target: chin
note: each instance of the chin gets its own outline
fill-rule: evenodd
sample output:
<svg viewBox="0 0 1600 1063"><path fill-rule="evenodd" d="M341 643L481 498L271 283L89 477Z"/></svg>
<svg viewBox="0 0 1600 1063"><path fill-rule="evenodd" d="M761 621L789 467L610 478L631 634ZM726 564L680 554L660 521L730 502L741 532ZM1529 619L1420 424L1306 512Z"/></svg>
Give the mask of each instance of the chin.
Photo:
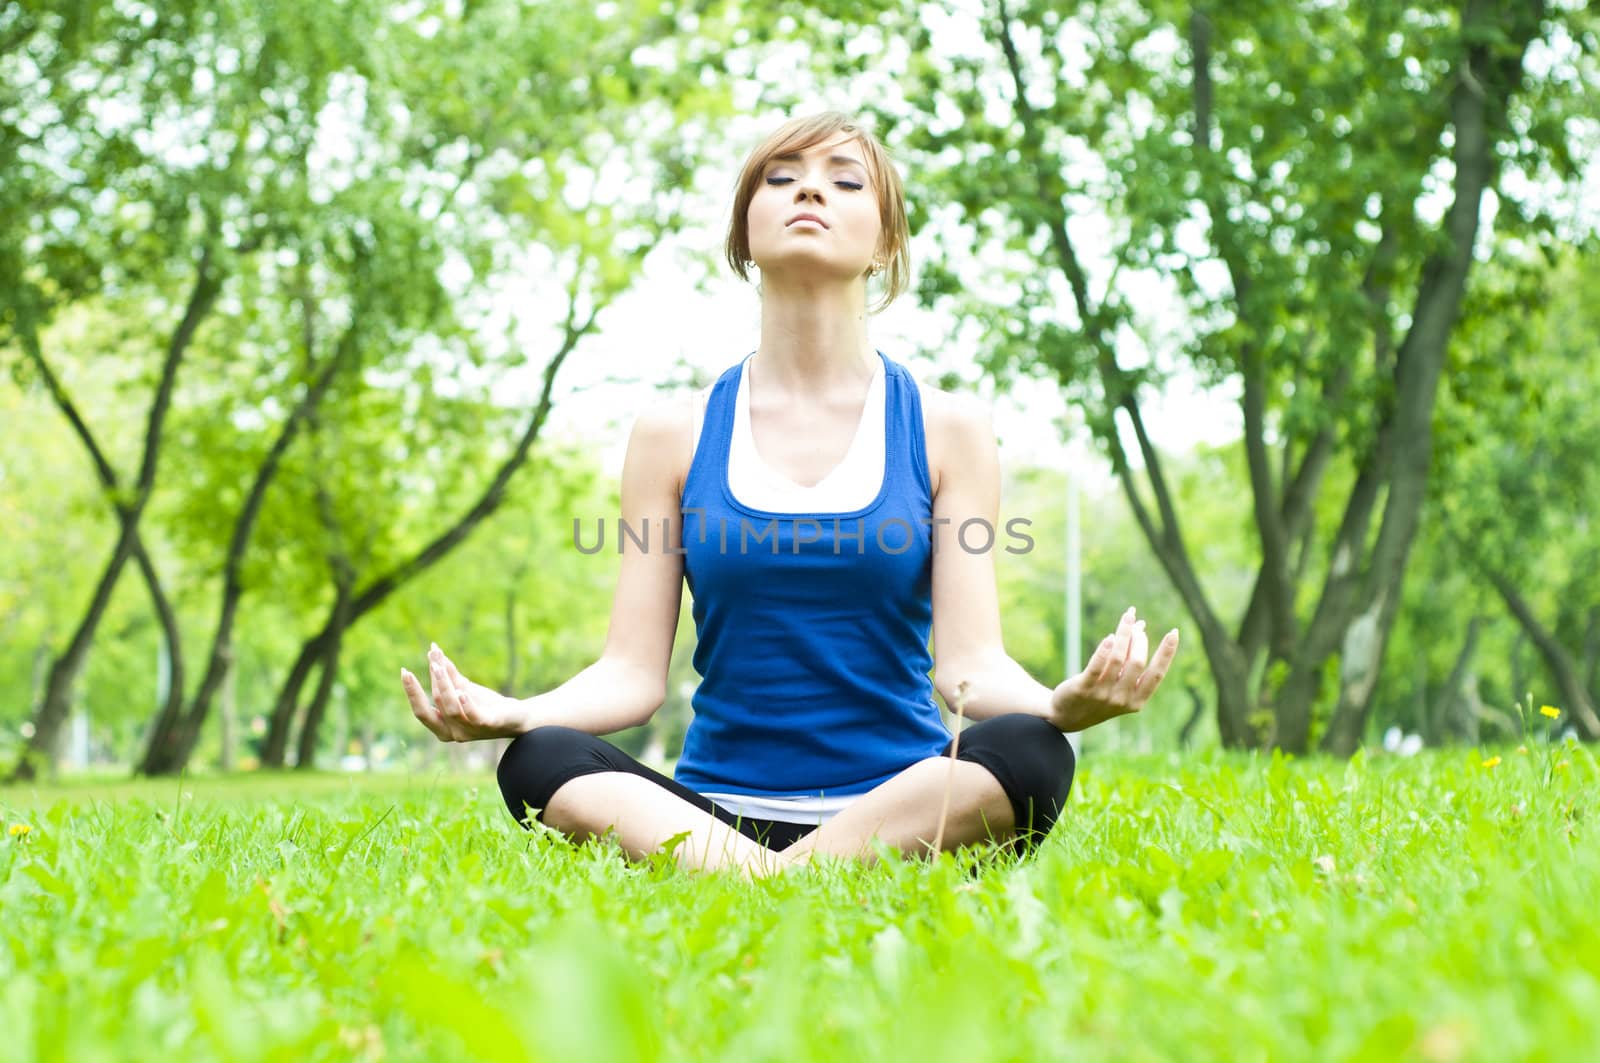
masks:
<svg viewBox="0 0 1600 1063"><path fill-rule="evenodd" d="M780 274L804 280L834 280L846 282L860 278L869 266L863 265L853 271L852 264L806 256L787 256L787 257L756 262L756 267L764 277L774 277Z"/></svg>

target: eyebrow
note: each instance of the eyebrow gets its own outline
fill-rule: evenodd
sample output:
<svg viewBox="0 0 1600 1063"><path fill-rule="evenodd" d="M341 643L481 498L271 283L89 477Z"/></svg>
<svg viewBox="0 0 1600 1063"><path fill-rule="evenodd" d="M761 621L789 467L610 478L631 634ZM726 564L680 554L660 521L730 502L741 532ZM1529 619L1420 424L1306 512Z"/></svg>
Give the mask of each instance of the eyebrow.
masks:
<svg viewBox="0 0 1600 1063"><path fill-rule="evenodd" d="M828 157L828 162L833 163L852 164L860 167L865 170L865 164L860 160L853 157L834 154ZM769 162L800 162L803 156L799 153L788 153L783 155L774 156Z"/></svg>

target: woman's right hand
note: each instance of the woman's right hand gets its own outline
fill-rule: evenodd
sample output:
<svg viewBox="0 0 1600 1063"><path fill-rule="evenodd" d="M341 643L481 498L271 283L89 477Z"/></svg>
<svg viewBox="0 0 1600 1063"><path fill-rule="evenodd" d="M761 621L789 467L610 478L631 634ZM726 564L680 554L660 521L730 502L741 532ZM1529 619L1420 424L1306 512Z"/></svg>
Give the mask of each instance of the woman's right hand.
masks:
<svg viewBox="0 0 1600 1063"><path fill-rule="evenodd" d="M414 715L442 741L463 742L503 737L514 737L526 730L523 703L466 679L434 643L429 652L430 691L425 694L417 677L405 669L401 668L401 681Z"/></svg>

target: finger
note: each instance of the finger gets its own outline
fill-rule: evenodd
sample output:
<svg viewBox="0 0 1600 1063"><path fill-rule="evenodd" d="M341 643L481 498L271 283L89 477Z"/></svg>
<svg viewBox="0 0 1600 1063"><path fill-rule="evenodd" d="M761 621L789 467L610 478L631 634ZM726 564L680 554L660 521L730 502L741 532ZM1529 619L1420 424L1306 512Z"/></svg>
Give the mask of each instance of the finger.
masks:
<svg viewBox="0 0 1600 1063"><path fill-rule="evenodd" d="M428 699L429 708L438 723L438 732L442 740L449 741L454 740L457 730L455 715L450 709L441 692L441 679L435 663L430 659L429 664L430 688Z"/></svg>
<svg viewBox="0 0 1600 1063"><path fill-rule="evenodd" d="M472 685L460 672L456 665L446 656L444 662L448 676L457 690L463 693L468 693Z"/></svg>
<svg viewBox="0 0 1600 1063"><path fill-rule="evenodd" d="M416 676L402 667L401 672L402 684L414 716L433 733L442 737L444 732L444 726L435 708L431 705Z"/></svg>
<svg viewBox="0 0 1600 1063"><path fill-rule="evenodd" d="M463 716L472 724L482 724L485 720L484 711L487 697L492 704L493 692L484 689L466 679L451 661L446 658L451 680L461 697L463 706Z"/></svg>
<svg viewBox="0 0 1600 1063"><path fill-rule="evenodd" d="M400 675L402 687L410 707L417 719L422 722L427 723L431 716L431 711L413 675L406 668L401 668Z"/></svg>
<svg viewBox="0 0 1600 1063"><path fill-rule="evenodd" d="M1146 669L1146 659L1148 655L1148 639L1141 626L1134 632L1131 640L1129 657L1111 690L1110 699L1113 703L1123 706L1127 712L1137 712L1140 704L1137 694L1138 684Z"/></svg>
<svg viewBox="0 0 1600 1063"><path fill-rule="evenodd" d="M1131 635L1129 653L1125 666L1136 666L1141 670L1148 660L1149 654L1149 641L1145 621L1139 620L1135 624Z"/></svg>
<svg viewBox="0 0 1600 1063"><path fill-rule="evenodd" d="M471 685L461 674L452 661L440 650L435 646L439 667L447 688L447 696L450 700L455 712L462 722L475 725L481 722L478 706L471 689Z"/></svg>
<svg viewBox="0 0 1600 1063"><path fill-rule="evenodd" d="M440 664L434 662L431 666L437 693L435 701L450 741L468 741L472 739L471 728L475 722L473 715L460 693L451 682Z"/></svg>
<svg viewBox="0 0 1600 1063"><path fill-rule="evenodd" d="M1134 610L1130 607L1123 615L1117 629L1112 650L1112 666L1107 677L1115 681L1120 676L1127 659L1134 623Z"/></svg>
<svg viewBox="0 0 1600 1063"><path fill-rule="evenodd" d="M1149 655L1149 641L1145 626L1145 622L1141 620L1134 625L1130 633L1127 656L1121 663L1119 680L1131 686L1143 671Z"/></svg>
<svg viewBox="0 0 1600 1063"><path fill-rule="evenodd" d="M1106 655L1102 667L1092 674L1091 681L1097 685L1116 682L1122 671L1127 652L1128 636L1132 623L1132 608L1120 616L1117 628L1106 640Z"/></svg>
<svg viewBox="0 0 1600 1063"><path fill-rule="evenodd" d="M1135 693L1140 702L1148 699L1155 691L1167 674L1177 651L1181 636L1176 628L1166 634L1157 648L1150 664L1138 681Z"/></svg>
<svg viewBox="0 0 1600 1063"><path fill-rule="evenodd" d="M1114 663L1112 655L1115 647L1115 634L1103 638L1080 674L1087 685L1092 685L1099 682Z"/></svg>
<svg viewBox="0 0 1600 1063"><path fill-rule="evenodd" d="M459 674L455 669L453 663L439 646L435 643L430 643L429 658L430 664L438 668L442 681L449 689L452 694L459 691L463 685L459 680Z"/></svg>
<svg viewBox="0 0 1600 1063"><path fill-rule="evenodd" d="M452 685L436 655L430 654L429 666L432 686L433 702L443 717L449 719L459 716L460 711L459 700Z"/></svg>
<svg viewBox="0 0 1600 1063"><path fill-rule="evenodd" d="M451 692L457 703L459 716L466 723L474 725L481 722L476 701L468 687L463 683L459 681L459 673L455 673L455 677L447 676L450 682Z"/></svg>

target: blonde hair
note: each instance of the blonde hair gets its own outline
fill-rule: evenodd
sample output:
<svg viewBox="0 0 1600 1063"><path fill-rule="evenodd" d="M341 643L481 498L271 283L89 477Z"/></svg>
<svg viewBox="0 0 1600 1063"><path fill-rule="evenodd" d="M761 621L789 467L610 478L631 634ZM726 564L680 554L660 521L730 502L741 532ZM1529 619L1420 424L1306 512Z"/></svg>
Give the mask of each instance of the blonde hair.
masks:
<svg viewBox="0 0 1600 1063"><path fill-rule="evenodd" d="M909 232L902 180L889 154L871 131L839 111L828 111L811 116L790 119L771 134L749 154L738 177L725 250L727 261L739 279L749 280L750 255L748 229L748 208L768 163L778 156L802 152L840 133L850 133L861 146L878 199L880 216L880 235L874 259L884 264L884 291L877 304L868 310L879 313L909 288L910 275Z"/></svg>

